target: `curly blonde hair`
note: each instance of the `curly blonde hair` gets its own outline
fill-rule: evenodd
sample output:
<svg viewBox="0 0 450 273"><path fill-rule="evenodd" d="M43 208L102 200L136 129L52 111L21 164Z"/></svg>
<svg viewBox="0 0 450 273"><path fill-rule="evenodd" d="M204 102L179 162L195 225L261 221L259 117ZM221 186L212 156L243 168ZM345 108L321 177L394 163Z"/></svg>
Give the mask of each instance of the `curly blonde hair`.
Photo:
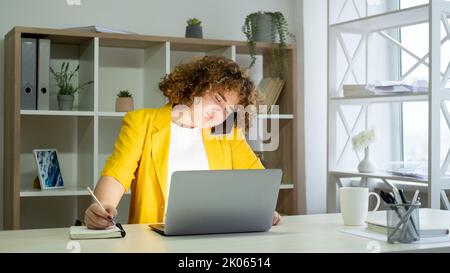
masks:
<svg viewBox="0 0 450 273"><path fill-rule="evenodd" d="M259 95L254 83L239 66L236 62L221 56L206 56L199 59L195 59L185 63L182 63L175 67L173 72L164 76L159 84L159 88L172 104L176 105L180 104L190 106L193 104L195 97L202 97L208 92L217 92L221 91L230 92L237 92L239 96L239 105L248 110L247 106L252 106L256 109L259 99ZM235 125L243 124L236 120L239 117L244 118L245 129L247 130L255 113L245 112L243 115L235 114Z"/></svg>

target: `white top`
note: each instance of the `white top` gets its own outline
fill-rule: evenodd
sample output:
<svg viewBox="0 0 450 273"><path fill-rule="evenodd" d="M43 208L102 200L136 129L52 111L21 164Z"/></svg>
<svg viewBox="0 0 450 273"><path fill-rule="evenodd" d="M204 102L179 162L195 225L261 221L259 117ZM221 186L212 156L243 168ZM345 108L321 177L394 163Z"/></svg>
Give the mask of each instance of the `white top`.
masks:
<svg viewBox="0 0 450 273"><path fill-rule="evenodd" d="M176 125L174 122L171 122L170 143L169 149L168 170L168 192L167 196L169 196L170 190L172 172L184 170L209 170L209 165L203 141L201 128L187 128ZM165 212L167 209L167 199L166 201Z"/></svg>

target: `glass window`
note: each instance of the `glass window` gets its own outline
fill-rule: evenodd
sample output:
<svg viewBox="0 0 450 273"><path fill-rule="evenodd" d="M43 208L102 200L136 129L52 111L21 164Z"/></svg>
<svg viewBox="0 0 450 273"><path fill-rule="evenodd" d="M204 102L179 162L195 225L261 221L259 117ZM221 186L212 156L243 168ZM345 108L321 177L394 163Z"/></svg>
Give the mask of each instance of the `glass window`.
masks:
<svg viewBox="0 0 450 273"><path fill-rule="evenodd" d="M407 102L402 104L402 138L403 146L402 148L404 161L427 161L428 155L428 102ZM428 39L423 37L428 37L428 24L423 24L406 27L400 30L401 43L421 58L428 53ZM401 55L401 76L407 74L407 78L413 78L428 79L428 68L422 64L416 67L417 60L402 50ZM403 9L428 3L428 0L400 0L400 8Z"/></svg>

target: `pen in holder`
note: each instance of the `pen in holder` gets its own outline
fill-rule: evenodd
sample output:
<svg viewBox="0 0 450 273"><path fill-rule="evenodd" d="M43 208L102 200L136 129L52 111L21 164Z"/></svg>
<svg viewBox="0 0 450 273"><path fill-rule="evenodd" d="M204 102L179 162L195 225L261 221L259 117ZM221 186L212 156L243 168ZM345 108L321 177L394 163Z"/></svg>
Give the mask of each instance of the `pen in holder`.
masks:
<svg viewBox="0 0 450 273"><path fill-rule="evenodd" d="M416 202L413 204L409 203L401 204L388 204L387 217L387 238L389 243L411 243L420 240L419 210L420 206L420 202Z"/></svg>

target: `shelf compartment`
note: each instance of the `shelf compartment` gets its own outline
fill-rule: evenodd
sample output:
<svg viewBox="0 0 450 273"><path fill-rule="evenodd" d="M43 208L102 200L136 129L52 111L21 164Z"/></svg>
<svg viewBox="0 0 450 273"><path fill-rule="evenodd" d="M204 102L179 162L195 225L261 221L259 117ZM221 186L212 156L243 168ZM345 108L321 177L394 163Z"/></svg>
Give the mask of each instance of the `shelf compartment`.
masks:
<svg viewBox="0 0 450 273"><path fill-rule="evenodd" d="M122 118L107 116L99 117L98 126L98 153L96 176L98 180L101 176L101 173L109 156L113 153L115 143L119 135L121 129L122 123Z"/></svg>
<svg viewBox="0 0 450 273"><path fill-rule="evenodd" d="M166 101L158 86L160 80L168 71L168 56L169 44L165 42L143 49L106 47L100 46L99 51L99 87L98 112L114 112L117 95L120 90L129 90L134 97L134 109L162 107Z"/></svg>
<svg viewBox="0 0 450 273"><path fill-rule="evenodd" d="M94 81L93 83L86 86L74 94L75 97L73 109L75 111L94 111L94 97L95 79L94 72L96 68L95 61L95 47L96 39L90 39L79 44L61 43L57 42L60 40L51 39L50 65L55 71L59 72L63 62L69 62L69 71L74 70L79 64L80 70L76 73L71 82L75 87L83 84L89 81ZM52 74L50 74L50 110L59 110L57 98L58 90L57 84Z"/></svg>
<svg viewBox="0 0 450 273"><path fill-rule="evenodd" d="M63 62L69 62L69 71L74 70L79 64L80 68L70 82L76 87L89 81L94 81L95 59L95 38L47 34L32 34L24 32L20 34L22 38L28 38L49 39L51 43L50 48L50 65L55 71L59 71ZM95 82L79 90L75 94L74 106L73 107L75 111L94 111L94 88ZM49 93L50 97L49 110L59 110L57 95L59 91L57 84L51 72L49 78Z"/></svg>
<svg viewBox="0 0 450 273"><path fill-rule="evenodd" d="M37 166L34 158L33 149L57 149L58 153L58 157L65 186L68 189L86 188L88 186L93 187L93 144L94 134L93 117L71 117L53 116L49 117L37 116L23 116L21 119L20 162L21 166L20 170L21 180L20 188L24 190L20 195L32 195L33 182L38 174Z"/></svg>
<svg viewBox="0 0 450 273"><path fill-rule="evenodd" d="M282 182L287 184L293 181L294 174L293 157L294 157L292 145L291 144L293 139L292 132L294 125L290 120L264 120L268 122L259 123L258 127L255 131L259 131L257 136L252 133L253 128L247 136L247 141L252 149L261 156L261 160L265 168L275 168L282 169L283 173ZM276 132L276 128L274 122L278 123L279 132ZM278 144L277 146L267 145L271 142L274 144ZM271 138L267 140L262 139L270 136ZM262 135L262 132L266 132L268 135ZM278 138L275 136L279 133Z"/></svg>
<svg viewBox="0 0 450 273"><path fill-rule="evenodd" d="M175 43L171 43L170 48L170 72L173 71L176 66L182 63L188 62L188 61L205 56L222 56L232 60L236 60L236 51L235 46L231 45L232 46L216 46L193 48L180 46ZM190 52L188 49L196 49Z"/></svg>

